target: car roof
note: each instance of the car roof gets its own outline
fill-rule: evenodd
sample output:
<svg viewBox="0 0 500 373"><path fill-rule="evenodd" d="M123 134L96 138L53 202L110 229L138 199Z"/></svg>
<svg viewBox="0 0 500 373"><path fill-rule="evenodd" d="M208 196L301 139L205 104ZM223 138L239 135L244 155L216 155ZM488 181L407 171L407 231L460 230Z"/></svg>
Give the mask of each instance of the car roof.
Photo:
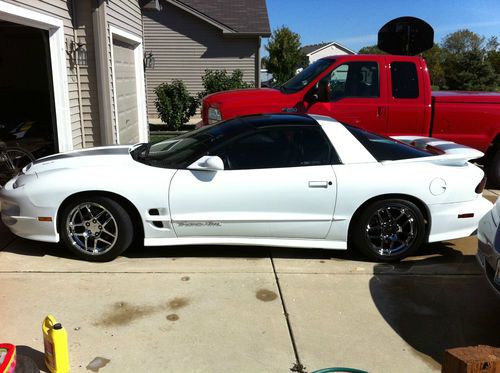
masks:
<svg viewBox="0 0 500 373"><path fill-rule="evenodd" d="M308 125L319 126L318 122L313 118L308 115L304 114L296 114L279 113L275 114L268 114L250 115L238 117L238 118L242 123L256 127L260 127L280 125Z"/></svg>

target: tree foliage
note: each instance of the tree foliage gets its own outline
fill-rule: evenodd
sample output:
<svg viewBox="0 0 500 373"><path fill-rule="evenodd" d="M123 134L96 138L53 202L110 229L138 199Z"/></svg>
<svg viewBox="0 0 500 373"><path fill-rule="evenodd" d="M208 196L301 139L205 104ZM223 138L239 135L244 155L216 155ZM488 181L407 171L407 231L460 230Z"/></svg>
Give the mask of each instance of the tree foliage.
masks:
<svg viewBox="0 0 500 373"><path fill-rule="evenodd" d="M387 53L379 49L377 45L371 45L373 46L368 46L361 48L358 52L358 54L387 54Z"/></svg>
<svg viewBox="0 0 500 373"><path fill-rule="evenodd" d="M443 66L443 51L439 44L435 44L432 48L422 53L422 56L426 61L427 66L430 74L431 84L433 89L440 89L445 86L446 82L444 69Z"/></svg>
<svg viewBox="0 0 500 373"><path fill-rule="evenodd" d="M300 36L296 33L292 32L288 27L283 26L280 28L275 30L272 34L266 47L265 47L269 55L265 60L265 64L269 72L273 74L273 77L277 84L281 84L293 77L296 73L297 68L305 66L307 58L301 50Z"/></svg>
<svg viewBox="0 0 500 373"><path fill-rule="evenodd" d="M198 99L201 103L201 99L207 95L210 94L222 91L245 88L249 88L253 87L253 85L244 81L243 80L243 73L240 69L235 69L230 76L226 70L205 70L205 74L202 78L202 82L204 90L198 93Z"/></svg>
<svg viewBox="0 0 500 373"><path fill-rule="evenodd" d="M487 54L487 46L485 42L485 38L469 30L465 29L454 32L446 36L443 41L443 66L447 89L458 90L474 90L483 91L496 89L499 81L499 76L495 73Z"/></svg>

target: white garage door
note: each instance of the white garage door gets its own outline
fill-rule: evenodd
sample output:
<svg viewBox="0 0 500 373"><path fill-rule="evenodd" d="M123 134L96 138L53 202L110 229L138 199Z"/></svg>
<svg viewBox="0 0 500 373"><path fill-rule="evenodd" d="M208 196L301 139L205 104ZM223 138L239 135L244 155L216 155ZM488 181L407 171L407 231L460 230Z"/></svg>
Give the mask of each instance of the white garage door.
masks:
<svg viewBox="0 0 500 373"><path fill-rule="evenodd" d="M113 56L114 62L116 107L119 138L119 144L131 144L139 142L139 130L137 96L136 72L134 58L134 47L131 45L119 40L113 39Z"/></svg>

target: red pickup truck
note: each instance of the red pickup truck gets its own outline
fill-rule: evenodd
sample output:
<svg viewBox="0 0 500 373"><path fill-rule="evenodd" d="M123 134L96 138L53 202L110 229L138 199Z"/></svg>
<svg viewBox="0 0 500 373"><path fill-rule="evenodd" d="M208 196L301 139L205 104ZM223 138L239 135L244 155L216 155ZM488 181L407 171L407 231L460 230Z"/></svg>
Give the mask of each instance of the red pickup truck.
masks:
<svg viewBox="0 0 500 373"><path fill-rule="evenodd" d="M464 144L484 152L483 162L492 186L500 187L500 93L474 92L432 92L429 74L425 60L419 57L388 55L345 55L323 58L313 63L279 88L246 89L221 92L209 95L203 99L202 113L203 123L207 124L241 115L280 112L306 113L326 115L345 123L351 124L375 132L391 136L402 135L429 136Z"/></svg>

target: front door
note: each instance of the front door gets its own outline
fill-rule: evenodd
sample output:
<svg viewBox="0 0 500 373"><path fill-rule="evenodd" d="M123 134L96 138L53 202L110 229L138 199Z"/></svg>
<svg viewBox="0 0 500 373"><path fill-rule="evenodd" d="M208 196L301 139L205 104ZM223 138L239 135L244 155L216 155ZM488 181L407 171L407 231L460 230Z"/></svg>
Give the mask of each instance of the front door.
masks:
<svg viewBox="0 0 500 373"><path fill-rule="evenodd" d="M171 216L176 234L181 237L206 236L271 237L320 239L326 236L330 228L336 200L336 184L335 175L331 164L332 154L331 146L319 127L305 128L299 125L265 128L233 141L210 152L223 158L225 169L220 171L179 170L173 178L169 196Z"/></svg>

